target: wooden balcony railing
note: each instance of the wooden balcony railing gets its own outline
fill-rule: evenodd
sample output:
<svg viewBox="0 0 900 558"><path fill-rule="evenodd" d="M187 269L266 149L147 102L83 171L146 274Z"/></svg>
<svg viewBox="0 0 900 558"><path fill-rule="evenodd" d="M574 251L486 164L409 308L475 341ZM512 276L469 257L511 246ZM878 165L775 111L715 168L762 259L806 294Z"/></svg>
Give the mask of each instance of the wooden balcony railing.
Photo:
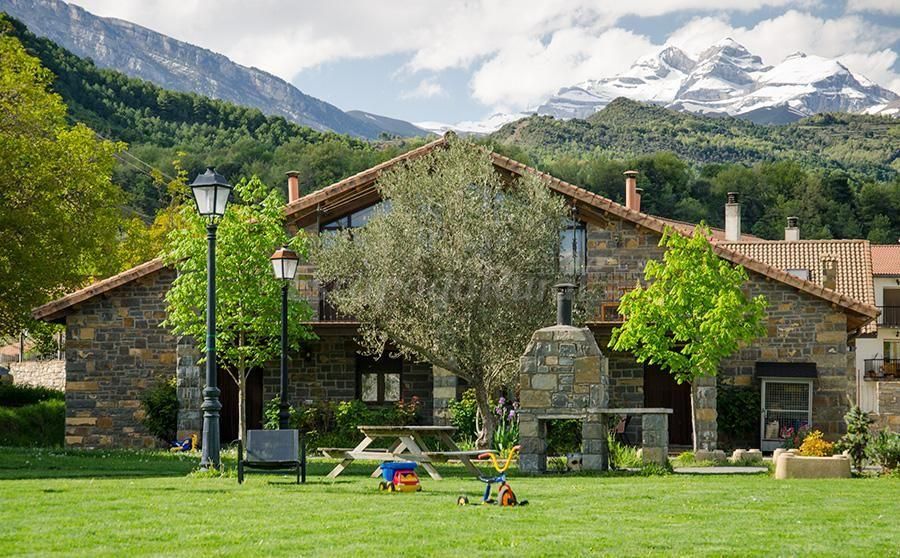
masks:
<svg viewBox="0 0 900 558"><path fill-rule="evenodd" d="M865 377L869 379L900 379L900 359L865 359L864 366Z"/></svg>
<svg viewBox="0 0 900 558"><path fill-rule="evenodd" d="M881 312L877 320L877 324L881 326L892 327L900 327L900 306L877 306Z"/></svg>

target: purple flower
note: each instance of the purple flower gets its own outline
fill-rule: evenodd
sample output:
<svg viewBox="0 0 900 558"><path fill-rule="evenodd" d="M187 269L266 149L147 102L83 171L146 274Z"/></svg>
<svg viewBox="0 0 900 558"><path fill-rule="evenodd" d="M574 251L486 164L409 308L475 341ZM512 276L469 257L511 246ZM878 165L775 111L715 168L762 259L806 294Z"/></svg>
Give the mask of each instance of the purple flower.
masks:
<svg viewBox="0 0 900 558"><path fill-rule="evenodd" d="M508 416L508 417L510 420L514 419L516 415L516 411L514 410L510 410Z"/></svg>
<svg viewBox="0 0 900 558"><path fill-rule="evenodd" d="M498 407L502 407L505 405L506 401L505 397L501 396L498 401Z"/></svg>

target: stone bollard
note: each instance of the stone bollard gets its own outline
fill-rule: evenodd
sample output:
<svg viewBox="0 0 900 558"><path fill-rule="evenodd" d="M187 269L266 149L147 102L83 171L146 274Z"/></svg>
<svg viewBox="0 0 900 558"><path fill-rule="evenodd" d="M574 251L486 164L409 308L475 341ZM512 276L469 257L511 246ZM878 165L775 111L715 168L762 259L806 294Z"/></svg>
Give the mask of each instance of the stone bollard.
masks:
<svg viewBox="0 0 900 558"><path fill-rule="evenodd" d="M668 458L668 414L643 414L642 419L642 461L645 463L653 463L661 465L666 465Z"/></svg>

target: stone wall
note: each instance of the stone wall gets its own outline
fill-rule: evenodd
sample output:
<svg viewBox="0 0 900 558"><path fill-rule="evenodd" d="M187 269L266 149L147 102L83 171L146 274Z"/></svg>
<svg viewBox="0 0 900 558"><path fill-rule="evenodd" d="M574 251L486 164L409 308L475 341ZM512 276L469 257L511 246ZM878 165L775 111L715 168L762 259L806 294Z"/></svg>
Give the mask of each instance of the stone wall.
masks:
<svg viewBox="0 0 900 558"><path fill-rule="evenodd" d="M52 360L17 362L9 363L9 371L14 384L48 388L62 391L65 390L65 360Z"/></svg>
<svg viewBox="0 0 900 558"><path fill-rule="evenodd" d="M900 432L900 381L879 381L877 384L878 406L878 414L874 416L878 428L882 428L887 427L896 432Z"/></svg>
<svg viewBox="0 0 900 558"><path fill-rule="evenodd" d="M760 382L755 376L755 362L762 361L793 363L814 362L819 375L814 384L813 423L831 439L838 437L844 430L842 417L848 407L847 396L853 398L855 390L852 356L847 347L846 316L841 310L821 299L750 271L749 295L764 294L769 302L766 319L766 336L722 363L721 375L733 378L736 385L748 385ZM587 224L587 281L593 286L602 286L607 300L615 301L643 277L643 269L649 259L661 259L663 251L658 245L661 236L614 217L603 220L592 219ZM636 407L643 406L643 366L635 362L631 355L607 350L611 327L598 327L595 332L599 345L609 358L610 406ZM699 380L693 388L697 403L698 431L701 445L713 450L717 442L716 388L714 379ZM631 421L629 437L640 436L640 421Z"/></svg>
<svg viewBox="0 0 900 558"><path fill-rule="evenodd" d="M72 447L153 447L160 442L141 425L140 395L159 381L174 374L176 361L176 339L158 325L165 318L164 297L175 276L174 270L163 269L80 304L66 317L66 445Z"/></svg>

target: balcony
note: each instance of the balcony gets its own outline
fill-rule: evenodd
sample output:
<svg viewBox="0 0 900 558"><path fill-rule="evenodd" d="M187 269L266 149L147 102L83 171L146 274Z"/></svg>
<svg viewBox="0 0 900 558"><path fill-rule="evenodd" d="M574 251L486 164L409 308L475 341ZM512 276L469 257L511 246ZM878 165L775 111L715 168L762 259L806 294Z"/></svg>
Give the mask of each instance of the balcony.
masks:
<svg viewBox="0 0 900 558"><path fill-rule="evenodd" d="M890 327L900 327L900 306L877 306L881 313L877 319L877 323L879 326Z"/></svg>
<svg viewBox="0 0 900 558"><path fill-rule="evenodd" d="M900 380L900 359L865 359L864 366L865 378L869 380Z"/></svg>

